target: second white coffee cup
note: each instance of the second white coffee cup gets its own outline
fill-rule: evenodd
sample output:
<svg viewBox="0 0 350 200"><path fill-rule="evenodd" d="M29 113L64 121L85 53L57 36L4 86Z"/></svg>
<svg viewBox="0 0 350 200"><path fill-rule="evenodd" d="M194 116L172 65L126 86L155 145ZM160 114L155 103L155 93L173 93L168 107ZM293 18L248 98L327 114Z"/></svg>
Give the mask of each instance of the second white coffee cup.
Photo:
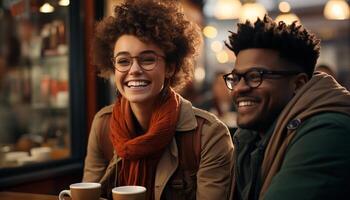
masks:
<svg viewBox="0 0 350 200"><path fill-rule="evenodd" d="M146 198L146 188L142 186L119 186L121 187L116 187L112 189L113 200L145 200Z"/></svg>

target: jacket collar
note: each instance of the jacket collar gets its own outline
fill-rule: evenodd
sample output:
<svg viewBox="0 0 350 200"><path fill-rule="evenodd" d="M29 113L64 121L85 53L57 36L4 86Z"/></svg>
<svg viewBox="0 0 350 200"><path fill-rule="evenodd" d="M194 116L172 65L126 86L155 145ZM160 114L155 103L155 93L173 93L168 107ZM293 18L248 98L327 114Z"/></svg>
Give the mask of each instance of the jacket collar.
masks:
<svg viewBox="0 0 350 200"><path fill-rule="evenodd" d="M176 131L178 132L189 131L195 129L197 126L197 121L195 117L194 111L193 111L191 102L185 99L180 96L180 114L179 119L177 123Z"/></svg>
<svg viewBox="0 0 350 200"><path fill-rule="evenodd" d="M192 106L191 102L187 100L180 96L180 112L179 119L177 123L176 132L185 132L193 130L197 127L197 122ZM172 142L170 144L170 151L171 155L177 158L178 156L178 151L176 143L174 138Z"/></svg>

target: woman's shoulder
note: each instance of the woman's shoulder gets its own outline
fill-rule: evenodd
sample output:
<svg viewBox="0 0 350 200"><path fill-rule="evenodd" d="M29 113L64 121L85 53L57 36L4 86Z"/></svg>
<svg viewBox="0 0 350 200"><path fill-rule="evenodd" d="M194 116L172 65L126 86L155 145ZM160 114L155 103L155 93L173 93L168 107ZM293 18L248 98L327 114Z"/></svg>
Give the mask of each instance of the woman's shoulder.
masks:
<svg viewBox="0 0 350 200"><path fill-rule="evenodd" d="M110 106L106 106L101 109L95 114L92 124L92 129L98 129L105 124L106 120L111 116L113 108L113 105L108 105Z"/></svg>
<svg viewBox="0 0 350 200"><path fill-rule="evenodd" d="M200 118L204 119L204 122L201 128L202 130L202 138L202 144L208 144L213 142L213 141L217 142L220 140L230 140L230 133L228 128L218 117L211 113L207 111L197 108L193 107L193 110L195 114L196 118Z"/></svg>
<svg viewBox="0 0 350 200"><path fill-rule="evenodd" d="M106 106L101 109L95 114L95 118L100 118L104 116L104 115L108 115L112 114L112 112L114 104L113 104Z"/></svg>
<svg viewBox="0 0 350 200"><path fill-rule="evenodd" d="M195 114L196 118L201 118L205 120L201 128L201 146L202 152L210 152L206 154L209 157L220 155L222 153L232 152L233 146L229 130L225 124L215 115L207 111L198 108L192 107Z"/></svg>
<svg viewBox="0 0 350 200"><path fill-rule="evenodd" d="M226 125L215 115L214 114L202 109L194 107L192 107L194 113L196 117L203 118L209 126L217 126L226 127Z"/></svg>

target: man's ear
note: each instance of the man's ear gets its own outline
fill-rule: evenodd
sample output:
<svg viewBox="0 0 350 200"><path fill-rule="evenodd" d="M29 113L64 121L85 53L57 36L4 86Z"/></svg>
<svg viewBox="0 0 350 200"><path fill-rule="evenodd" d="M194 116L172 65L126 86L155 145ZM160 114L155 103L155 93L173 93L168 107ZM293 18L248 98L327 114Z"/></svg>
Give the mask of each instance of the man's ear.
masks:
<svg viewBox="0 0 350 200"><path fill-rule="evenodd" d="M294 80L295 89L295 93L303 86L307 83L309 79L307 74L305 73L301 73L297 74Z"/></svg>
<svg viewBox="0 0 350 200"><path fill-rule="evenodd" d="M175 65L173 62L171 65L170 63L166 69L166 72L165 77L168 79L172 78L175 72Z"/></svg>

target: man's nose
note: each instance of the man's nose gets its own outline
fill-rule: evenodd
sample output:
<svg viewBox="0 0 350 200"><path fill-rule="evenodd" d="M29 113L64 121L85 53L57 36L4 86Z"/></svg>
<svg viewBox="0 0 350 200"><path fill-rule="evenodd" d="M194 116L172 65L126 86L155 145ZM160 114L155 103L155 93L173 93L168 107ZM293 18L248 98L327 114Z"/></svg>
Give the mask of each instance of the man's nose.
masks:
<svg viewBox="0 0 350 200"><path fill-rule="evenodd" d="M251 88L250 87L247 83L243 77L241 77L241 78L237 84L237 85L234 86L232 91L233 95L233 96L237 96L239 94L249 91Z"/></svg>

